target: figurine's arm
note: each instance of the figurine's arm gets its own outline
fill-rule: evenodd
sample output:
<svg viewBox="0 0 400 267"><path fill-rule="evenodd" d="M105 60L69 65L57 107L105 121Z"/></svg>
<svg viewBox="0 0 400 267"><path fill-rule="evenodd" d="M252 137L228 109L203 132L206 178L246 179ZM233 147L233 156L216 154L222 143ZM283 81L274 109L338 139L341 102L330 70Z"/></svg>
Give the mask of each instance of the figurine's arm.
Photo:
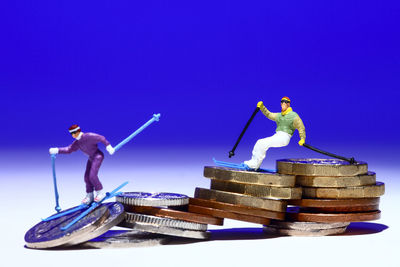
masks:
<svg viewBox="0 0 400 267"><path fill-rule="evenodd" d="M76 140L70 145L71 146L58 148L58 151L57 152L61 154L67 154L77 151L79 147Z"/></svg>
<svg viewBox="0 0 400 267"><path fill-rule="evenodd" d="M103 136L98 134L91 133L91 137L92 135L94 139L98 142L100 142L104 144L106 148L106 149L109 153L110 155L114 154L115 150L111 145L109 141Z"/></svg>
<svg viewBox="0 0 400 267"><path fill-rule="evenodd" d="M294 119L293 123L294 129L295 127L298 131L301 139L299 142L299 146L300 145L304 144L306 137L305 127L300 117L298 116Z"/></svg>
<svg viewBox="0 0 400 267"><path fill-rule="evenodd" d="M271 112L264 106L262 101L258 102L257 106L267 118L271 120L276 121L276 120L278 113L273 113Z"/></svg>

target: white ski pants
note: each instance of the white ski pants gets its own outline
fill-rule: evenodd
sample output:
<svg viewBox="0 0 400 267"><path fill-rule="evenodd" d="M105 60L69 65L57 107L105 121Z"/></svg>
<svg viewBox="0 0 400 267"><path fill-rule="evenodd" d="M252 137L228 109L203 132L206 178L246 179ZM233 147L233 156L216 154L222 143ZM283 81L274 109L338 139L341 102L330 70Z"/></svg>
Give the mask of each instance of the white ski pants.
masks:
<svg viewBox="0 0 400 267"><path fill-rule="evenodd" d="M283 147L288 145L292 136L287 133L282 131L277 131L273 136L261 139L258 140L255 145L252 152L252 156L251 160L243 162L246 164L246 165L253 169L258 169L260 166L266 155L267 150L271 147Z"/></svg>

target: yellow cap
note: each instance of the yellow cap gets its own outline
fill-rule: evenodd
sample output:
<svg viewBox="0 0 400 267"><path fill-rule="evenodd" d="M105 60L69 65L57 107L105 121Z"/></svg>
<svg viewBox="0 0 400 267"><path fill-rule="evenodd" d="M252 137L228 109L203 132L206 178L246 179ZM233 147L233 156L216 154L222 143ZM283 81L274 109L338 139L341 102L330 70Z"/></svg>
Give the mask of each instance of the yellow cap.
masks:
<svg viewBox="0 0 400 267"><path fill-rule="evenodd" d="M281 101L285 100L289 102L290 103L291 102L289 98L285 96L285 97L282 98Z"/></svg>

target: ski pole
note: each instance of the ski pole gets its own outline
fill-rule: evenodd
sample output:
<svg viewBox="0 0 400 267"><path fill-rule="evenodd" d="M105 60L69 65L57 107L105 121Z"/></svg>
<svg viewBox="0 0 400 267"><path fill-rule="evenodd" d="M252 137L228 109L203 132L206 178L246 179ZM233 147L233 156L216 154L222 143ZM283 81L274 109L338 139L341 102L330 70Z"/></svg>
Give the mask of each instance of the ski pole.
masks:
<svg viewBox="0 0 400 267"><path fill-rule="evenodd" d="M230 158L235 155L234 152L236 148L241 140L244 134L252 121L257 113L260 109L261 108L257 107L252 114L250 118L247 122L245 126L240 135L231 151L229 151L229 158Z"/></svg>
<svg viewBox="0 0 400 267"><path fill-rule="evenodd" d="M331 157L337 158L340 159L347 161L351 164L357 163L354 158L355 157L349 158L348 158L341 156L328 152L321 150L310 145L304 143L303 146L309 149L322 154L327 155Z"/></svg>
<svg viewBox="0 0 400 267"><path fill-rule="evenodd" d="M61 209L59 205L59 196L57 188L56 173L55 166L55 162L56 156L55 154L51 154L52 164L53 183L54 184L55 200L56 204L55 209L57 212L58 214L61 210Z"/></svg>
<svg viewBox="0 0 400 267"><path fill-rule="evenodd" d="M121 148L121 147L127 143L132 139L138 134L146 128L155 121L159 121L160 115L162 114L153 114L153 118L151 119L138 129L129 136L122 141L116 146L114 147L115 151L115 152Z"/></svg>

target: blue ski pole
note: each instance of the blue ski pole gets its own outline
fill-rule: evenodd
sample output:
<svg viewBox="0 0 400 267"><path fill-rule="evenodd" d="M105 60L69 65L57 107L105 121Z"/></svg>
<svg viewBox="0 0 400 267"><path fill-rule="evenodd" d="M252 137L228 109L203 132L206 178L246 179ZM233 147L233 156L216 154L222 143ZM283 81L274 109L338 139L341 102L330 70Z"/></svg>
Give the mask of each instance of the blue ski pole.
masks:
<svg viewBox="0 0 400 267"><path fill-rule="evenodd" d="M115 151L115 152L121 148L121 147L127 143L138 134L146 128L155 121L159 121L160 115L161 114L153 114L153 118L151 119L138 129L125 139L118 144L118 145L114 147Z"/></svg>
<svg viewBox="0 0 400 267"><path fill-rule="evenodd" d="M59 205L59 196L57 188L56 174L55 167L55 163L56 155L54 154L51 155L52 163L52 167L53 179L55 195L55 199L56 203L55 210L60 213L61 209Z"/></svg>

